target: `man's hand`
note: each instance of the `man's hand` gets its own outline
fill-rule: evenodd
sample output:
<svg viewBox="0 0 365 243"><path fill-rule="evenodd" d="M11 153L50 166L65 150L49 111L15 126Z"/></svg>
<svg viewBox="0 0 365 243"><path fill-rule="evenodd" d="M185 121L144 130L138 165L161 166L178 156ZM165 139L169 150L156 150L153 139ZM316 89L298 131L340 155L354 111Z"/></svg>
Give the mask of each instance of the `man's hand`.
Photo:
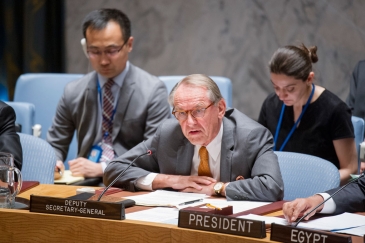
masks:
<svg viewBox="0 0 365 243"><path fill-rule="evenodd" d="M79 158L72 160L69 161L69 167L71 171L73 176L95 177L101 177L103 174L102 167L100 163L96 163L86 159L87 158L80 157Z"/></svg>
<svg viewBox="0 0 365 243"><path fill-rule="evenodd" d="M360 168L360 173L363 173L365 170L365 162L363 161L361 161Z"/></svg>
<svg viewBox="0 0 365 243"><path fill-rule="evenodd" d="M315 195L307 198L301 198L293 200L295 201L284 203L283 208L283 212L286 219L289 223L293 222L298 218L301 213L304 215L310 211L324 200L322 196L319 195ZM322 204L317 210L313 212L304 219L307 220L317 212L322 210L323 206Z"/></svg>
<svg viewBox="0 0 365 243"><path fill-rule="evenodd" d="M54 179L56 180L61 178L64 173L65 167L62 161L58 160L57 160L54 172Z"/></svg>
<svg viewBox="0 0 365 243"><path fill-rule="evenodd" d="M182 192L186 192L201 193L205 194L209 196L214 195L216 195L215 192L214 188L215 182L208 185L204 185L200 184L199 187L202 189L198 190L192 187L188 187L182 190L179 190Z"/></svg>
<svg viewBox="0 0 365 243"><path fill-rule="evenodd" d="M201 191L204 189L206 192L208 189L204 187L210 186L213 187L216 182L216 180L210 177L204 176L184 176L172 175L158 174L155 178L152 184L152 188L155 190L156 189L167 188L172 188L176 190L185 191L183 190L192 189L196 191L194 192L196 192L205 193ZM207 194L211 196L211 193Z"/></svg>

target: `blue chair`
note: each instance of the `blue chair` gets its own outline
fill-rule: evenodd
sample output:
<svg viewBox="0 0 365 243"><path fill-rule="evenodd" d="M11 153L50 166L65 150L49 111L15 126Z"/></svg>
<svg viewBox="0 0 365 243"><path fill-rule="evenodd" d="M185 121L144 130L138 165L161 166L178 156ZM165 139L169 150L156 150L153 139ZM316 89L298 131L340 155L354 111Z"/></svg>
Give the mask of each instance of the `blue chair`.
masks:
<svg viewBox="0 0 365 243"><path fill-rule="evenodd" d="M338 187L340 184L340 176L338 168L330 162L321 158L314 156L305 154L290 152L274 151L278 158L279 164L284 184L284 200L293 200L297 198L304 198L313 195L313 194L323 192L330 189Z"/></svg>
<svg viewBox="0 0 365 243"><path fill-rule="evenodd" d="M354 116L351 117L352 123L354 128L355 140L358 156L358 174L360 171L360 162L361 164L360 157L360 145L364 140L364 121L362 118Z"/></svg>
<svg viewBox="0 0 365 243"><path fill-rule="evenodd" d="M230 79L225 77L217 76L210 76L211 79L215 81L218 86L223 97L226 101L228 107L232 107L232 84ZM170 93L170 92L177 82L181 81L185 76L159 76L158 78L162 81L163 81L167 89L168 93Z"/></svg>
<svg viewBox="0 0 365 243"><path fill-rule="evenodd" d="M51 127L55 113L56 113L57 105L63 93L66 84L71 81L81 78L84 74L68 74L46 73L27 73L29 74L24 74L19 77L16 84L14 96L14 101L19 102L26 102L33 103L36 109L35 118L35 123L42 126L41 138L45 139L49 128ZM77 143L75 135L70 145L69 152L66 160L74 159L77 155Z"/></svg>
<svg viewBox="0 0 365 243"><path fill-rule="evenodd" d="M24 133L32 135L33 133L32 127L34 126L35 112L35 107L33 104L25 102L13 102L7 101L9 102L4 102L6 103L14 109L16 116L16 123L21 125L21 133Z"/></svg>
<svg viewBox="0 0 365 243"><path fill-rule="evenodd" d="M18 133L20 137L20 140L23 152L23 161L21 173L24 181L38 181L42 184L54 184L54 170L56 163L56 156L54 150L51 145L44 140L28 134Z"/></svg>
<svg viewBox="0 0 365 243"><path fill-rule="evenodd" d="M8 89L6 86L1 83L0 84L0 100L3 101L7 101L9 100Z"/></svg>

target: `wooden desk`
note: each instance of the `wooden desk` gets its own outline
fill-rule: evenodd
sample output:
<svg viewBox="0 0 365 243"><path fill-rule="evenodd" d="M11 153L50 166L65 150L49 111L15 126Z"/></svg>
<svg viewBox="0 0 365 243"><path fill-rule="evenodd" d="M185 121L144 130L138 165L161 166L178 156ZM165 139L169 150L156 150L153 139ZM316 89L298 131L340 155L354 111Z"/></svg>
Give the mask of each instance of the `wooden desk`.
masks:
<svg viewBox="0 0 365 243"><path fill-rule="evenodd" d="M167 224L145 222L125 219L121 221L69 216L49 214L32 213L27 210L4 209L0 209L0 241L3 242L154 242L158 243L171 242L194 242L201 243L205 242L214 243L222 242L229 243L239 243L246 242L250 243L263 242L269 242L270 235L263 239L250 238L239 236L187 229ZM79 186L48 185L40 185L18 195L29 200L31 194L38 195L60 197L68 197L76 194L76 189L81 187ZM134 211L134 207L126 209L127 212ZM362 242L360 237L354 237L359 239L353 242ZM276 215L280 214L279 211Z"/></svg>

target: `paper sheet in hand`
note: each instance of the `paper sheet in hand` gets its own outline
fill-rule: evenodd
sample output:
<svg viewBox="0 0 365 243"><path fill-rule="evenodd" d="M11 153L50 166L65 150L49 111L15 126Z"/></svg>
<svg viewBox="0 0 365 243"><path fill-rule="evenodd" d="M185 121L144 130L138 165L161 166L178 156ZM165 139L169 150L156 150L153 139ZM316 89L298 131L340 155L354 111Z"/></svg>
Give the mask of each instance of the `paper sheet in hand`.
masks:
<svg viewBox="0 0 365 243"><path fill-rule="evenodd" d="M65 170L64 173L60 179L54 181L55 184L71 184L79 181L83 181L84 179L84 177L78 177L72 176L72 172L69 170Z"/></svg>
<svg viewBox="0 0 365 243"><path fill-rule="evenodd" d="M179 204L192 201L198 200L202 200L207 196L204 194L192 193L176 192L170 191L158 190L148 194L140 195L136 196L126 197L135 201L136 205L147 206L158 206L177 207Z"/></svg>

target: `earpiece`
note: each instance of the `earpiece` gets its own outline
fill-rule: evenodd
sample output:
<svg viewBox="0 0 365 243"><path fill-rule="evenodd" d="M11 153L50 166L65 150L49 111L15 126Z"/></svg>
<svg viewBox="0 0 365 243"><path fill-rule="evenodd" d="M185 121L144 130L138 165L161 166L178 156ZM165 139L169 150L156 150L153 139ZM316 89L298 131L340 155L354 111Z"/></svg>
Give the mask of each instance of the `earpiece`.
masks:
<svg viewBox="0 0 365 243"><path fill-rule="evenodd" d="M83 40L82 38L80 42L83 50L83 51L87 58L89 58L87 51L87 47L86 40L84 37Z"/></svg>

